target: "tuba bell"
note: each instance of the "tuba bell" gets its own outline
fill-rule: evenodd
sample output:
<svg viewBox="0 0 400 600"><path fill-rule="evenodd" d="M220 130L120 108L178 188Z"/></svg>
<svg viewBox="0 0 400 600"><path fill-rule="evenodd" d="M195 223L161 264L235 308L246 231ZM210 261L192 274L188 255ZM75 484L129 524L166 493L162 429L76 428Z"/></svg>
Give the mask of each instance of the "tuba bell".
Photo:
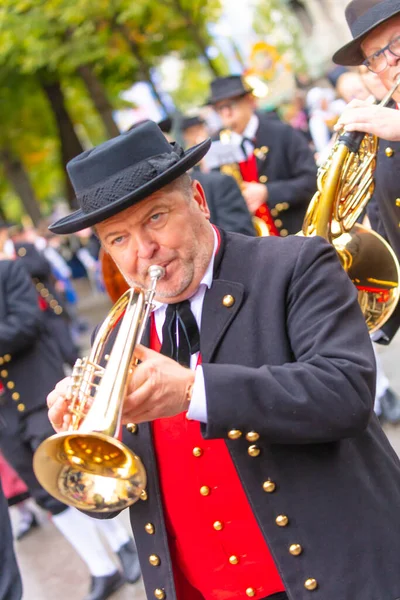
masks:
<svg viewBox="0 0 400 600"><path fill-rule="evenodd" d="M400 295L399 287L400 269L397 257L387 242L378 234L357 223L374 191L374 174L378 144L377 136L355 132L342 133L338 137L329 156L318 172L318 188L308 208L300 235L308 237L317 235L323 237L334 246L342 265L357 288L359 303L368 328L371 334L381 328L390 317L395 309ZM400 78L379 105L386 106L400 84Z"/></svg>
<svg viewBox="0 0 400 600"><path fill-rule="evenodd" d="M75 362L66 396L71 416L71 422L67 431L56 434L43 441L35 452L33 466L38 481L52 496L64 503L86 511L107 512L120 510L136 502L140 497L144 498L146 483L146 471L140 459L118 439L121 428L121 417L123 402L134 365L134 349L141 341L151 310L157 282L165 273L164 268L154 265L147 270L151 281L149 289L145 291L138 288L129 288L118 300L99 329L89 356ZM106 345L115 327L121 321L110 355L105 354ZM106 367L100 366L106 360Z"/></svg>

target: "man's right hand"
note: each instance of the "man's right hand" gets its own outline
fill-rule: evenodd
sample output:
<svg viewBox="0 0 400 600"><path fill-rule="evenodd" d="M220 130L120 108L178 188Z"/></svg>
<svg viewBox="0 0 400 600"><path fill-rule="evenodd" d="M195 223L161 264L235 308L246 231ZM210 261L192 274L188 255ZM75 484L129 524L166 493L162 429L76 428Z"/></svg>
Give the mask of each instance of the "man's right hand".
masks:
<svg viewBox="0 0 400 600"><path fill-rule="evenodd" d="M67 377L58 382L55 388L47 397L47 403L49 410L48 414L50 422L57 433L68 430L71 420L71 415L69 411L69 403L66 399L66 394L70 381L70 377Z"/></svg>
<svg viewBox="0 0 400 600"><path fill-rule="evenodd" d="M371 134L388 141L400 141L400 111L371 104L370 102L366 101L353 100L346 108L335 126L335 130L340 131L343 127L346 132L358 131Z"/></svg>

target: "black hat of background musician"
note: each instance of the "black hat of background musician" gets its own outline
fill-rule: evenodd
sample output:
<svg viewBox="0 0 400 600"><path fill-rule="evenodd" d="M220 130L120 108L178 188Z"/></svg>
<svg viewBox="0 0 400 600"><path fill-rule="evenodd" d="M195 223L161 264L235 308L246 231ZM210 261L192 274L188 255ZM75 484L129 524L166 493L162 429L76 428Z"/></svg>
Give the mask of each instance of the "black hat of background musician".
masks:
<svg viewBox="0 0 400 600"><path fill-rule="evenodd" d="M355 66L360 65L364 62L365 58L361 48L361 45L366 36L377 27L396 15L400 13L400 0L352 0L345 9L346 19L354 39L350 42L338 50L333 56L333 60L336 64L346 66Z"/></svg>
<svg viewBox="0 0 400 600"><path fill-rule="evenodd" d="M253 89L246 82L241 75L231 75L226 77L218 77L211 82L211 94L206 103L208 105L212 105L222 100L243 96L252 93Z"/></svg>
<svg viewBox="0 0 400 600"><path fill-rule="evenodd" d="M197 116L185 117L182 119L181 124L181 131L185 131L191 127L199 125L204 125L205 123L204 119L202 119L198 114Z"/></svg>
<svg viewBox="0 0 400 600"><path fill-rule="evenodd" d="M62 234L73 233L109 218L144 199L180 176L197 164L207 152L211 144L209 139L185 151L176 143L169 143L156 123L152 121L145 121L126 132L78 155L67 164L67 170L80 207L77 211L53 223L49 228L53 233Z"/></svg>

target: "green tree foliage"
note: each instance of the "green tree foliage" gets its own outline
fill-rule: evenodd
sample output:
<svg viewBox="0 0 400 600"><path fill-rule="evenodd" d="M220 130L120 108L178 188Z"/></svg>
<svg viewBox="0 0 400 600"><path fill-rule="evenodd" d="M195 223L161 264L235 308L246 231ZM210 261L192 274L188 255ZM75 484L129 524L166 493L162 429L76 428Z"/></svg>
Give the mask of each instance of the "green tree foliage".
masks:
<svg viewBox="0 0 400 600"><path fill-rule="evenodd" d="M254 16L253 24L254 30L258 35L272 45L276 47L278 51L289 63L294 71L303 71L305 68L305 59L302 50L304 44L303 33L300 24L293 11L289 8L289 4L288 0L270 0L266 3L265 0L257 0Z"/></svg>
<svg viewBox="0 0 400 600"><path fill-rule="evenodd" d="M207 49L211 42L206 25L219 19L220 0L94 0L2 0L0 5L0 102L2 110L1 120L0 147L9 147L27 171L43 212L49 212L53 200L65 194L64 166L61 159L65 154L59 135L59 124L43 89L43 84L59 86L70 119L81 146L85 148L102 141L113 134L110 119L111 111L127 106L119 95L136 81L147 80L158 93L153 73L167 54L192 62L199 58L212 75L224 68L219 62L208 59ZM4 172L0 187L2 194L0 204L15 217L17 203L10 188L5 193Z"/></svg>

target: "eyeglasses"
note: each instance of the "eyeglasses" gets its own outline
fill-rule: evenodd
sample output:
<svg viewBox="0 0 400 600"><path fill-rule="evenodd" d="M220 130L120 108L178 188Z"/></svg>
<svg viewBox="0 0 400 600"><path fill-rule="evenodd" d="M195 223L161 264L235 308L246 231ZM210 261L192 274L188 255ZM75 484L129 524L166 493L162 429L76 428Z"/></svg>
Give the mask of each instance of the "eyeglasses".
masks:
<svg viewBox="0 0 400 600"><path fill-rule="evenodd" d="M241 98L236 98L234 99L228 100L220 104L216 105L214 105L214 110L219 114L220 114L226 110L232 111L239 103Z"/></svg>
<svg viewBox="0 0 400 600"><path fill-rule="evenodd" d="M388 66L388 62L386 52L389 51L394 57L400 58L400 35L394 39L387 45L373 54L362 63L372 72L376 74L383 72Z"/></svg>

